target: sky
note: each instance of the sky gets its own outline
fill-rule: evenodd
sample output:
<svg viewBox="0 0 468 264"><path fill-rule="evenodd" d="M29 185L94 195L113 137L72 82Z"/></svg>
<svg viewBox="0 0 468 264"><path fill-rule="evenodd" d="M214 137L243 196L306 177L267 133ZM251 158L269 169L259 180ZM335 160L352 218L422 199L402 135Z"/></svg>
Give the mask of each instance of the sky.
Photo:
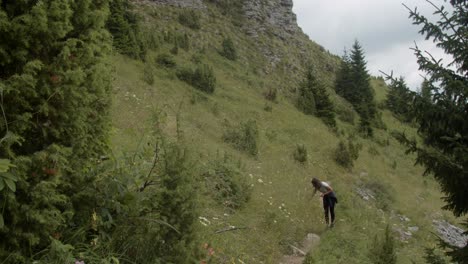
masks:
<svg viewBox="0 0 468 264"><path fill-rule="evenodd" d="M423 36L418 33L419 29L408 17L408 12L402 4L404 3L413 10L417 5L418 11L431 18L434 10L425 0L294 0L294 11L297 15L299 25L310 38L334 54L341 56L345 47L349 49L356 39L360 42L364 49L369 71L373 76L381 76L380 70L387 73L393 72L395 76L403 76L412 90L418 90L423 79L420 75L424 73L419 72L414 53L410 48L417 44L421 49L430 52L434 57L443 59L445 65L451 62L448 57L430 41L426 41ZM445 2L442 0L432 0L439 6Z"/></svg>

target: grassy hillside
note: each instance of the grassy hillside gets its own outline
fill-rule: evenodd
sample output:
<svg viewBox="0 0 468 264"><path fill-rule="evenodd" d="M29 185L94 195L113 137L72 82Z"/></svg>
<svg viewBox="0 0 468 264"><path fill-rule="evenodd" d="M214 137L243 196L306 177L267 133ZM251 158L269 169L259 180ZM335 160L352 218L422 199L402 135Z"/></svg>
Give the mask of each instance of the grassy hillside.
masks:
<svg viewBox="0 0 468 264"><path fill-rule="evenodd" d="M327 84L337 108L350 111L348 105L334 94L331 86L338 63L336 56L330 55L312 42L303 47L307 51L305 55L292 40L286 41L265 35L254 40L212 6L201 13L201 30L192 30L180 24L177 19L182 10L168 7L139 6L148 34L155 37L157 45L148 54L146 63L118 55L113 56L115 86L113 117L114 128L112 144L116 156L133 153L144 146L155 123L154 115L164 116L164 131L173 138L180 137L189 148L196 163L195 169L201 183L199 201L201 207L199 228L202 241L214 248L213 263L275 263L309 232L321 235L321 242L308 259L309 263L368 263L368 252L376 235L381 236L386 225L406 231L408 226L418 226L419 230L410 238L397 244L398 263L419 263L422 259L424 247L434 245L432 219L450 218L448 213L441 211L440 192L436 183L430 178L421 177L423 169L414 165L414 157L405 155L405 150L391 135L392 130L405 131L409 134L416 135L415 129L401 123L384 109L382 117L388 130L376 130L374 139L363 139L357 134L355 125L338 120L338 132L333 132L317 118L301 114L294 105L294 95L306 61L312 61ZM230 155L229 162L240 171L237 181L244 182L251 197L246 204L236 210L218 203L210 194L208 172L212 163L225 155ZM257 156L252 156L234 148L223 140L223 134L233 126L251 120L256 122L259 134ZM176 75L177 67L196 67L200 62L213 67L218 86L212 95L204 94L178 79ZM313 197L310 181L313 176L331 183L339 198L336 227L330 231L325 228L321 202L317 195ZM333 154L339 141L348 139L363 146L353 169L348 171L335 163ZM163 38L169 34L188 34L190 42L190 50L179 48L178 55L173 55L176 68L162 66L155 62L159 54L169 54L174 45ZM232 37L239 54L238 61L230 61L220 55L221 43L225 36ZM262 52L262 46L289 55L273 68ZM293 154L297 144L304 144L308 152L308 160L304 165L294 160ZM356 187L374 191L377 200L365 201L356 193ZM385 86L378 80L372 80L377 100L382 101L385 97ZM265 100L264 93L270 89L279 89L277 103ZM216 233L231 226L240 227L236 230ZM410 218L409 222L400 220L398 214ZM298 41L305 41L303 36L298 36ZM148 81L148 76L153 76L154 82ZM271 107L272 111L265 111L266 105Z"/></svg>

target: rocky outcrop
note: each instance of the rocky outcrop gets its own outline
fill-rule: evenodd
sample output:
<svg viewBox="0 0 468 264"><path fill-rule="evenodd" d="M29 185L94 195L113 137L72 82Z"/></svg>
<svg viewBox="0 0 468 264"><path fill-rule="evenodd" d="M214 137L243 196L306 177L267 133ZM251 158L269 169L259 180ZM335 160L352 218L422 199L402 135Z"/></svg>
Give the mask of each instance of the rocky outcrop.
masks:
<svg viewBox="0 0 468 264"><path fill-rule="evenodd" d="M260 0L248 0L244 2L244 11L247 22L245 26L248 34L255 36L268 30L274 34L282 38L286 38L289 34L293 34L300 31L297 21L296 15L293 12L293 0L272 0L268 1Z"/></svg>
<svg viewBox="0 0 468 264"><path fill-rule="evenodd" d="M146 0L145 2L158 4L175 6L178 7L187 8L202 9L206 7L203 2L202 0Z"/></svg>
<svg viewBox="0 0 468 264"><path fill-rule="evenodd" d="M456 247L462 248L466 246L468 242L468 235L464 235L464 230L460 228L455 226L444 220L433 220L433 222L434 226L442 239L446 242L453 246L458 246Z"/></svg>

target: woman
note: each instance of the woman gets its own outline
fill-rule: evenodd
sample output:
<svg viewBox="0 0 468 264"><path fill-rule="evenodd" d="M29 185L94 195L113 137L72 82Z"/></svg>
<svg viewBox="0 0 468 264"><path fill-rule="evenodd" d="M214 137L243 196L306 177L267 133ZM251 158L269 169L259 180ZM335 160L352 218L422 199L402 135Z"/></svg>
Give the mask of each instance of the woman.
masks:
<svg viewBox="0 0 468 264"><path fill-rule="evenodd" d="M338 201L335 194L329 184L326 183L321 181L316 178L312 178L312 184L314 188L314 196L317 191L321 192L321 197L323 197L323 204L325 215L325 220L328 227L329 223L329 212L331 217L331 222L330 227L334 227L335 217L334 208Z"/></svg>

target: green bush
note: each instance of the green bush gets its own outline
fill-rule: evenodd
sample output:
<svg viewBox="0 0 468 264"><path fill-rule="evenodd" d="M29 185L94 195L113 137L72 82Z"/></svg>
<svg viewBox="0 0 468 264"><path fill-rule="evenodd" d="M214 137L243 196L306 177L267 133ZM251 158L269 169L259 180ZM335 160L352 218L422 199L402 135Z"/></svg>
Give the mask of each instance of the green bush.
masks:
<svg viewBox="0 0 468 264"><path fill-rule="evenodd" d="M195 10L191 9L183 9L179 15L178 20L181 25L188 27L195 30L199 30L201 27L200 16Z"/></svg>
<svg viewBox="0 0 468 264"><path fill-rule="evenodd" d="M223 140L228 143L234 146L238 150L246 152L255 157L258 153L258 145L257 141L259 136L256 121L250 120L246 122L242 122L237 126L233 127L228 125L228 127L223 136Z"/></svg>
<svg viewBox="0 0 468 264"><path fill-rule="evenodd" d="M447 264L448 262L440 255L436 253L436 249L434 248L425 248L425 254L424 258L427 264Z"/></svg>
<svg viewBox="0 0 468 264"><path fill-rule="evenodd" d="M141 31L138 17L133 10L133 6L129 0L115 0L110 2L109 6L110 10L110 14L106 22L106 27L113 37L113 46L121 53L136 59L144 59L147 53L147 49L144 37Z"/></svg>
<svg viewBox="0 0 468 264"><path fill-rule="evenodd" d="M235 61L237 58L237 51L231 38L225 38L222 43L222 48L221 55L230 60Z"/></svg>
<svg viewBox="0 0 468 264"><path fill-rule="evenodd" d="M369 253L369 257L372 263L377 264L393 264L397 263L397 256L395 250L395 240L392 235L389 224L386 226L384 237L380 239L376 236L372 245Z"/></svg>
<svg viewBox="0 0 468 264"><path fill-rule="evenodd" d="M301 145L297 144L295 149L293 153L293 156L295 160L303 164L307 161L308 158L307 149L305 146L306 145Z"/></svg>
<svg viewBox="0 0 468 264"><path fill-rule="evenodd" d="M173 68L177 65L173 56L167 53L160 53L156 58L156 63L161 66L167 68Z"/></svg>
<svg viewBox="0 0 468 264"><path fill-rule="evenodd" d="M338 117L341 121L349 123L354 125L356 117L356 115L352 108L343 106L340 107L340 104L338 108L337 106L337 113Z"/></svg>
<svg viewBox="0 0 468 264"><path fill-rule="evenodd" d="M354 165L354 161L359 157L359 153L362 146L359 144L353 144L349 139L347 144L341 140L334 152L334 158L337 163L342 166L346 168L352 168Z"/></svg>
<svg viewBox="0 0 468 264"><path fill-rule="evenodd" d="M264 107L264 111L268 112L272 112L273 110L273 106L270 104L266 103Z"/></svg>
<svg viewBox="0 0 468 264"><path fill-rule="evenodd" d="M271 88L269 89L264 94L264 98L269 101L274 102L278 101L277 100L277 89Z"/></svg>
<svg viewBox="0 0 468 264"><path fill-rule="evenodd" d="M197 66L195 70L188 68L182 68L177 71L177 77L181 80L191 85L195 88L199 90L210 94L214 92L216 87L216 78L213 70L210 66L203 64Z"/></svg>
<svg viewBox="0 0 468 264"><path fill-rule="evenodd" d="M206 169L206 171L203 175L205 178L205 184L210 195L213 199L227 208L236 209L241 208L250 199L251 189L245 178L240 172L241 168L240 161L236 164L231 157L225 154L223 158L218 158L210 163Z"/></svg>
<svg viewBox="0 0 468 264"><path fill-rule="evenodd" d="M154 70L151 65L146 64L144 68L143 76L143 80L149 85L153 85L155 81L154 74Z"/></svg>

